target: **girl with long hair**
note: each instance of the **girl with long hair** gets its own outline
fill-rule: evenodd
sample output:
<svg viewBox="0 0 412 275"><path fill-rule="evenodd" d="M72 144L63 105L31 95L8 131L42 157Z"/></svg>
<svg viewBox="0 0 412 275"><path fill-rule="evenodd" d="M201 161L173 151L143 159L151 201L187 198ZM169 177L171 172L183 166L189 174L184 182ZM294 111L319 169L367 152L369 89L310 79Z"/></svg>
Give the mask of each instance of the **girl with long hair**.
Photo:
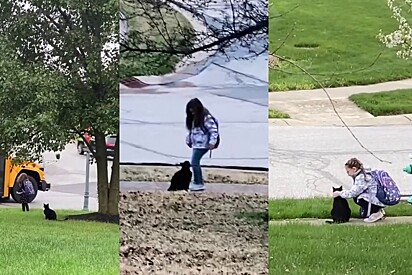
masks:
<svg viewBox="0 0 412 275"><path fill-rule="evenodd" d="M200 161L205 154L210 150L214 149L218 143L219 136L218 129L218 125L217 121L203 105L198 98L193 98L186 104L186 127L189 133L186 138L186 143L192 150L191 164L194 178L193 182L189 188L192 191L201 191L205 190L200 163Z"/></svg>

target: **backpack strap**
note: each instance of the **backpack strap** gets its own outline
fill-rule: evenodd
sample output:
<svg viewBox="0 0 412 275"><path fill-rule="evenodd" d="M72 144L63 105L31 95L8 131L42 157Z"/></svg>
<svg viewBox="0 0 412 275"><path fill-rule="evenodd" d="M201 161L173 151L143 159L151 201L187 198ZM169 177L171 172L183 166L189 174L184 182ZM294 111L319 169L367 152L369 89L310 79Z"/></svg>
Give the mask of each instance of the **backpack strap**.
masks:
<svg viewBox="0 0 412 275"><path fill-rule="evenodd" d="M201 129L204 133L205 134L210 135L209 131L208 130L205 126L204 123L201 127ZM214 116L210 115L212 120L213 120L216 125L218 133L219 133L219 126L217 121ZM209 157L210 159L212 155L212 151L214 151L209 149Z"/></svg>
<svg viewBox="0 0 412 275"><path fill-rule="evenodd" d="M219 126L217 121L214 116L210 115L212 120L213 120L216 125L217 129L218 133L219 131ZM209 132L207 128L206 128L204 124L201 126L201 130L206 134L209 134Z"/></svg>

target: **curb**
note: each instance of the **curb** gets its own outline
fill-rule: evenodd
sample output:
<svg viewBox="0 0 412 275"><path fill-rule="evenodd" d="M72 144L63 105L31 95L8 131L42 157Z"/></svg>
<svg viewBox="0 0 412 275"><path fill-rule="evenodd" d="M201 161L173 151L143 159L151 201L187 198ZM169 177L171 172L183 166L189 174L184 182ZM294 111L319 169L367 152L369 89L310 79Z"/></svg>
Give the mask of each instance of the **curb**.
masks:
<svg viewBox="0 0 412 275"><path fill-rule="evenodd" d="M216 194L242 195L253 196L262 196L267 197L268 191L267 185L259 184L237 184L215 183L205 183L206 190L202 191L190 191L188 192L193 194L197 193ZM135 192L139 191L144 192L162 192L169 193L166 191L170 185L170 182L152 182L124 181L120 180L120 192ZM187 192L187 191L177 191L180 192Z"/></svg>
<svg viewBox="0 0 412 275"><path fill-rule="evenodd" d="M387 126L408 126L412 125L412 114L407 114L403 115L385 116L360 119L345 119L343 116L343 119L349 127L364 127ZM315 120L307 120L295 119L269 119L269 126L306 126L341 127L345 127L339 119L319 121Z"/></svg>
<svg viewBox="0 0 412 275"><path fill-rule="evenodd" d="M203 167L203 176L206 183L221 183L231 185L236 184L263 185L269 187L268 171L252 171L228 169L211 168ZM165 182L170 182L171 177L178 169L178 167L172 166L167 167L153 166L122 166L120 168L120 180L127 182L135 181L156 182L160 181Z"/></svg>

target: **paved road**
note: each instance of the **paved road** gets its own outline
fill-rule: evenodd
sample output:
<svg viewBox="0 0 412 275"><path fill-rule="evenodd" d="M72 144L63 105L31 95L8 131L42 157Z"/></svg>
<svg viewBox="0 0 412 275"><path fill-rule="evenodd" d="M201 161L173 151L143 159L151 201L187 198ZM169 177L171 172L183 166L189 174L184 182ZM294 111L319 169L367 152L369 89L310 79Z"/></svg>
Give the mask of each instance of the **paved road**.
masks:
<svg viewBox="0 0 412 275"><path fill-rule="evenodd" d="M412 150L412 126L352 127L354 132L367 148L371 150L382 159L393 162L391 164L381 163L363 150L350 135L345 128L333 127L290 127L269 126L269 157L270 161L269 188L269 196L273 198L280 198L284 197L297 198L317 196L329 196L333 186L342 185L348 189L352 184L351 179L345 174L344 164L350 157L358 157L367 167L386 169L399 185L403 194L412 194L412 175L405 174L402 170L406 165L410 163L409 154Z"/></svg>
<svg viewBox="0 0 412 275"><path fill-rule="evenodd" d="M74 144L69 144L61 154L60 160L55 160L55 153L45 153L44 156L46 165L45 166L46 180L52 184L51 190L47 192L40 192L34 202L30 203L32 208L43 208L43 203L50 203L50 206L55 209L77 209L79 210L83 208L83 198L85 182L86 157L77 154L76 147ZM90 165L90 188L89 209L95 212L98 208L97 200L96 169L96 164ZM21 207L13 201L2 201L1 205L13 207ZM111 162L109 162L109 174L111 170Z"/></svg>
<svg viewBox="0 0 412 275"><path fill-rule="evenodd" d="M268 195L268 185L261 185L233 184L211 183L206 185L206 192L215 193L238 194L247 194L252 195L256 194L263 195ZM121 192L134 191L166 191L170 184L171 183L159 182L121 182L120 188Z"/></svg>
<svg viewBox="0 0 412 275"><path fill-rule="evenodd" d="M195 77L189 78L191 82L197 83L197 85L211 85L211 78L215 84L227 85L233 83L234 85L245 84L263 85L266 86L268 81L268 51L254 58L255 53L262 52L267 45L268 35L264 34L257 37L247 46L243 46L239 43L235 43L223 54L217 54L211 57L209 67ZM211 5L206 8L197 10L205 16L208 26L212 26L217 29L221 28L229 20L234 16L230 5L225 1L220 0ZM257 4L261 2L253 0L253 2ZM268 8L262 6L262 10ZM228 19L222 20L224 17Z"/></svg>
<svg viewBox="0 0 412 275"><path fill-rule="evenodd" d="M201 161L204 165L268 167L267 152L267 87L254 87L244 88L240 87L232 89L197 89L183 90L179 89L167 90L161 94L120 94L120 101L120 159L122 163L141 163L145 162L158 163L170 163L174 164L190 158L192 150L186 146L185 139L187 132L184 125L185 119L185 105L192 97L198 97L218 120L221 134L221 143L219 148L213 152L211 159L207 156Z"/></svg>

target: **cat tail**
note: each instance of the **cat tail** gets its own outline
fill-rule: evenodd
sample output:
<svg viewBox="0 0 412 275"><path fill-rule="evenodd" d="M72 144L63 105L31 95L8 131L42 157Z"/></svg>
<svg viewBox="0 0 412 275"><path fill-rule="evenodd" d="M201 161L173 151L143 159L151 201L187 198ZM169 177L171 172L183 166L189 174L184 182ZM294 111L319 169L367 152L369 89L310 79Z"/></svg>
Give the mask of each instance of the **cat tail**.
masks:
<svg viewBox="0 0 412 275"><path fill-rule="evenodd" d="M70 218L66 217L63 219L55 219L58 221L65 221L69 219Z"/></svg>
<svg viewBox="0 0 412 275"><path fill-rule="evenodd" d="M326 220L325 222L329 224L334 224L335 222L334 221Z"/></svg>

